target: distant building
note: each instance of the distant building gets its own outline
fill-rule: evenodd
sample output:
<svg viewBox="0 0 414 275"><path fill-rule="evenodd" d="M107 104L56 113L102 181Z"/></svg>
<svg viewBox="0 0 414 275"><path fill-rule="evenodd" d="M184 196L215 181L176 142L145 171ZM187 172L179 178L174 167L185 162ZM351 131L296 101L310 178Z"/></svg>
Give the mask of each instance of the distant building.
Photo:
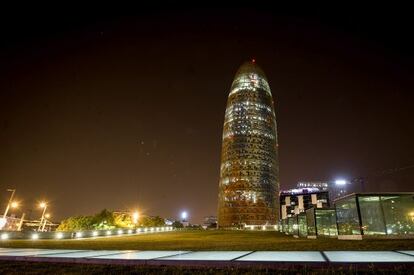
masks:
<svg viewBox="0 0 414 275"><path fill-rule="evenodd" d="M165 225L170 226L173 224L173 220L171 219L164 219L164 221Z"/></svg>
<svg viewBox="0 0 414 275"><path fill-rule="evenodd" d="M318 208L324 208L330 206L329 199L329 192L327 191L320 190L317 188L301 188L299 189L293 189L280 192L280 218L285 219L294 215L304 212L308 209L313 207Z"/></svg>
<svg viewBox="0 0 414 275"><path fill-rule="evenodd" d="M329 187L329 183L325 181L303 181L297 183L297 188L317 188L320 190L324 191L328 191Z"/></svg>
<svg viewBox="0 0 414 275"><path fill-rule="evenodd" d="M205 229L210 228L216 228L217 226L217 217L215 216L208 216L204 217L203 225L201 226Z"/></svg>
<svg viewBox="0 0 414 275"><path fill-rule="evenodd" d="M353 187L353 190L357 190L362 193L365 192L365 178L363 177L358 177L351 180L350 183ZM355 192L357 191L353 191Z"/></svg>
<svg viewBox="0 0 414 275"><path fill-rule="evenodd" d="M329 198L331 202L332 201L336 199L344 196L348 194L349 190L350 184L354 184L354 182L349 182L345 180L337 180L335 181L302 181L297 183L297 187L298 189L305 188L317 188L322 191L328 191L330 196Z"/></svg>
<svg viewBox="0 0 414 275"><path fill-rule="evenodd" d="M13 215L9 216L5 217L7 218L0 218L0 230L11 231L17 231L21 229L23 221L21 218L18 218Z"/></svg>

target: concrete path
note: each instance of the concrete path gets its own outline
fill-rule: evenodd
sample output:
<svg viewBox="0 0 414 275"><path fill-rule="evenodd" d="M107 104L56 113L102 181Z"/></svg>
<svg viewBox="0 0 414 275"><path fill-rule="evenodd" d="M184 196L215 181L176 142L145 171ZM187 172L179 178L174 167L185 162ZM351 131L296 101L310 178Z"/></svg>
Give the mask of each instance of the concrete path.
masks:
<svg viewBox="0 0 414 275"><path fill-rule="evenodd" d="M43 262L89 263L106 264L134 264L157 265L200 266L226 266L231 265L252 266L256 266L296 264L321 265L338 264L390 264L403 263L409 265L414 265L414 251L146 251L124 250L78 250L40 249L0 248L0 260L32 261Z"/></svg>

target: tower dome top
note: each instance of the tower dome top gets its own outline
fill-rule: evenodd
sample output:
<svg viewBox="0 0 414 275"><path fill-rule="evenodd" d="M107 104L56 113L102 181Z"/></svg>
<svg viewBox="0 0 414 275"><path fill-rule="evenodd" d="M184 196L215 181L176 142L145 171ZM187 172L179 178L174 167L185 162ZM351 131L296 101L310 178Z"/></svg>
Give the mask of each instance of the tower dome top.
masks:
<svg viewBox="0 0 414 275"><path fill-rule="evenodd" d="M244 63L240 66L234 78L229 96L241 90L246 90L252 89L254 92L256 88L261 88L259 89L267 93L271 96L270 88L265 74L261 68L257 65L254 59L251 60Z"/></svg>
<svg viewBox="0 0 414 275"><path fill-rule="evenodd" d="M267 82L267 80L266 76L264 72L257 64L254 58L250 61L244 62L239 68L236 74L236 77L243 74L249 74L254 73L258 75L259 77L264 78Z"/></svg>

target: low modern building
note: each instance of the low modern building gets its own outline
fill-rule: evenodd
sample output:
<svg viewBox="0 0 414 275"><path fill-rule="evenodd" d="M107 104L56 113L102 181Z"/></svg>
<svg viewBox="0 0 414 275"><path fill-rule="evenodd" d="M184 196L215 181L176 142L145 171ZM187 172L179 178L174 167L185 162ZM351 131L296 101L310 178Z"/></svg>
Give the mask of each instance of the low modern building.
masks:
<svg viewBox="0 0 414 275"><path fill-rule="evenodd" d="M308 209L313 207L318 208L324 208L329 207L329 195L328 191L322 191L317 188L303 188L299 189L293 189L280 192L280 216L282 220L287 218L304 212Z"/></svg>
<svg viewBox="0 0 414 275"><path fill-rule="evenodd" d="M354 193L340 198L334 201L335 208L320 208L312 207L303 212L290 216L280 221L279 231L295 236L312 238L321 237L336 237L339 239L349 239L360 240L364 238L396 238L401 239L410 238L414 238L414 193Z"/></svg>
<svg viewBox="0 0 414 275"><path fill-rule="evenodd" d="M174 220L170 218L168 219L164 219L164 221L165 225L170 226L172 226L174 222Z"/></svg>
<svg viewBox="0 0 414 275"><path fill-rule="evenodd" d="M414 237L414 193L354 193L338 199L334 202L336 210L338 233L338 239L361 239L364 237L380 237L403 238L409 238Z"/></svg>

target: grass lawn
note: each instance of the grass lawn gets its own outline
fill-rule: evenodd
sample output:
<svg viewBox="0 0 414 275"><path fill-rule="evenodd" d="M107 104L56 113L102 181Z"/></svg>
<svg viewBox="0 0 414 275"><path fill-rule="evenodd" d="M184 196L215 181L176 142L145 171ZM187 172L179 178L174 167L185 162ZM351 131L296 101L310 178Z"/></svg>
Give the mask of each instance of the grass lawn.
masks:
<svg viewBox="0 0 414 275"><path fill-rule="evenodd" d="M0 240L0 247L31 248L86 249L98 249L143 250L414 250L414 239L408 240L369 240L355 241L321 238L314 240L302 238L294 238L278 232L264 231L229 231L211 230L209 231L181 231L125 236L90 239L66 240Z"/></svg>

